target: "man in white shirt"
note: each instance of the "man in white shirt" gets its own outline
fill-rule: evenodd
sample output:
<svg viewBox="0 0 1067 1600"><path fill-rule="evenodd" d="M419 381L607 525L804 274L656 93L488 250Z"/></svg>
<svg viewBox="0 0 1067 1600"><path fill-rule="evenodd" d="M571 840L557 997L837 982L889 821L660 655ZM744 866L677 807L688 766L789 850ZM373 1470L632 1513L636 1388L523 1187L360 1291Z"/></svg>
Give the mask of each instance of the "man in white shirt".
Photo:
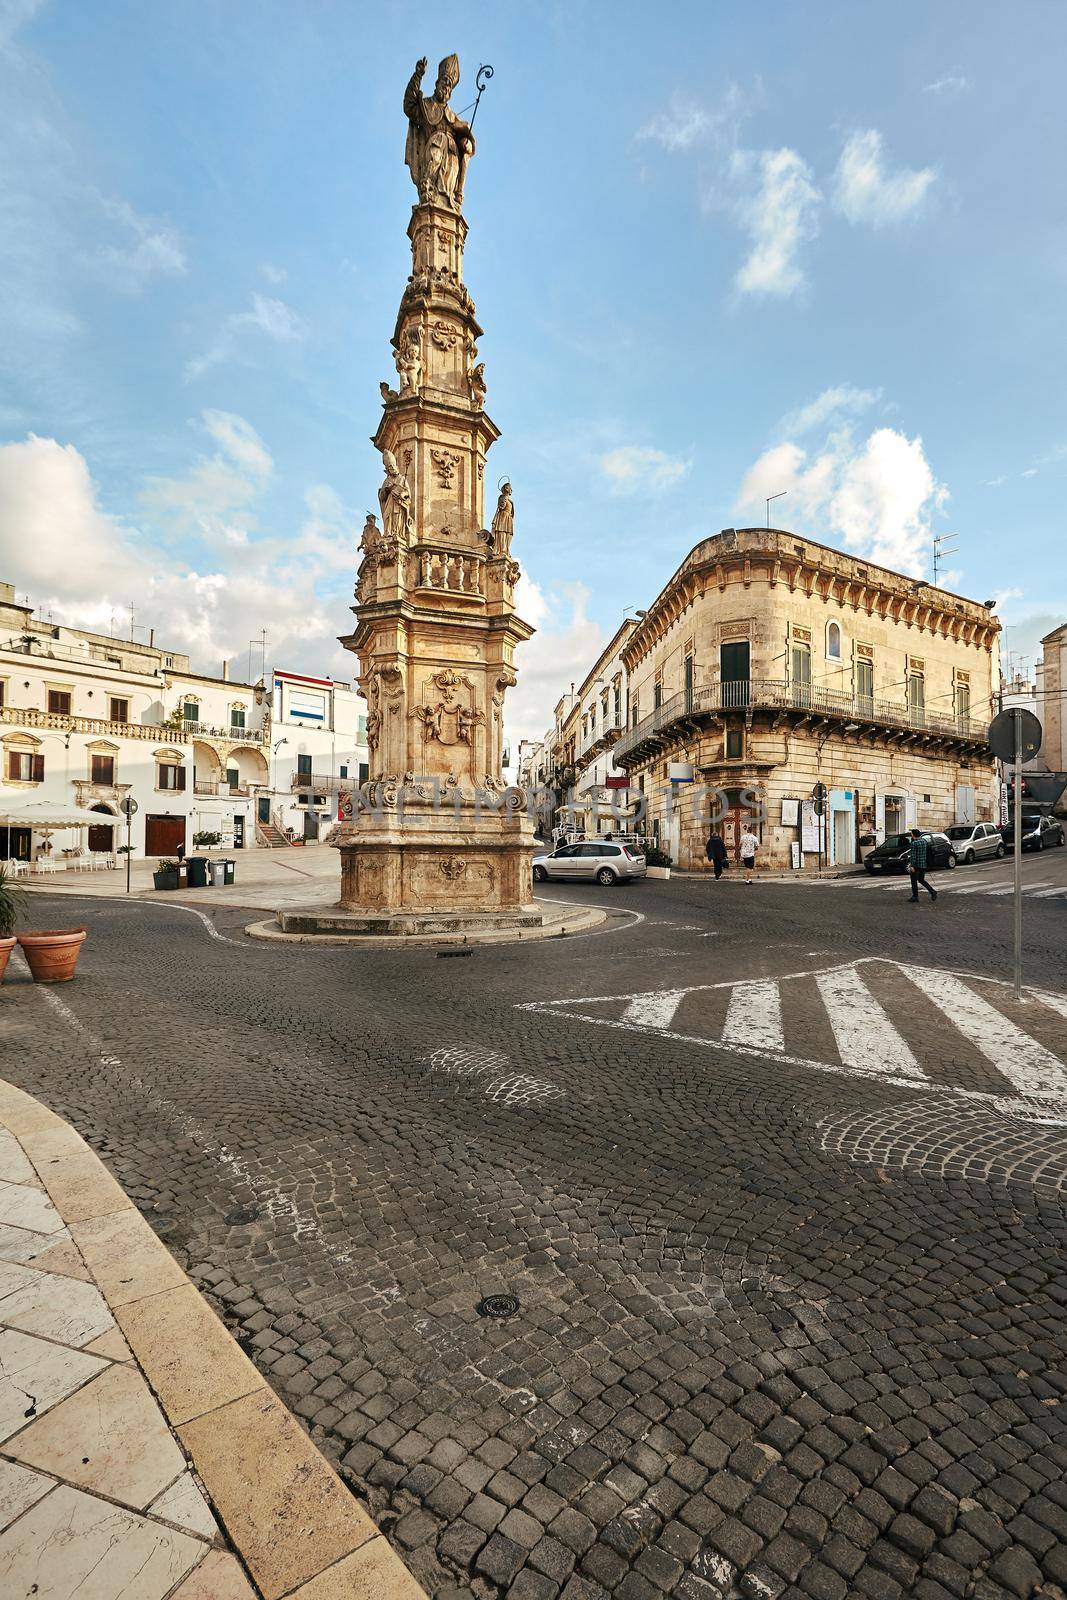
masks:
<svg viewBox="0 0 1067 1600"><path fill-rule="evenodd" d="M743 823L739 843L739 850L744 871L744 882L751 885L754 862L759 845L758 838L747 823Z"/></svg>

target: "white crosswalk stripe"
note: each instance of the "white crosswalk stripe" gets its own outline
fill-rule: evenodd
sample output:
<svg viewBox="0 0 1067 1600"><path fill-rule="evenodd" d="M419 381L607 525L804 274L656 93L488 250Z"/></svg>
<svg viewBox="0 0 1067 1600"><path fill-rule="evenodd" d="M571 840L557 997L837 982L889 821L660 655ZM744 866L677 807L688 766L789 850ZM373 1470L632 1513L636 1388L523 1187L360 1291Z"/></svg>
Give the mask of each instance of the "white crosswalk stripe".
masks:
<svg viewBox="0 0 1067 1600"><path fill-rule="evenodd" d="M624 1013L624 1020L637 1024L666 1029L671 1027L676 1011L687 991L683 989L637 995L631 1000Z"/></svg>
<svg viewBox="0 0 1067 1600"><path fill-rule="evenodd" d="M1067 1072L1062 1063L1037 1041L1024 1032L959 978L933 969L902 965L901 970L952 1019L956 1026L987 1059L1024 1094L1037 1096L1067 1092Z"/></svg>
<svg viewBox="0 0 1067 1600"><path fill-rule="evenodd" d="M817 975L816 982L831 1025L843 1065L921 1078L925 1075L907 1044L892 1026L886 1013L863 982L855 968L844 968Z"/></svg>
<svg viewBox="0 0 1067 1600"><path fill-rule="evenodd" d="M777 982L755 981L739 983L732 989L722 1036L724 1042L777 1050L784 1050L784 1039L780 990Z"/></svg>

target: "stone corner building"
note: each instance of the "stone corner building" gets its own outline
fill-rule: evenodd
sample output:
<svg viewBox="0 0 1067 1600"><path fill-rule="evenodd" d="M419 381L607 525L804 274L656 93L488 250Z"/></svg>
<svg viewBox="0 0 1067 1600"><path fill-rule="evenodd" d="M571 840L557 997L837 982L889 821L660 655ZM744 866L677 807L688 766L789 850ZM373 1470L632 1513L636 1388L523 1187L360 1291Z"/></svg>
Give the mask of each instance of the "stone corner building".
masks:
<svg viewBox="0 0 1067 1600"><path fill-rule="evenodd" d="M682 868L703 864L708 826L694 800L701 784L724 790L729 808L723 826L732 847L751 794L762 804L761 864L789 868L795 844L804 849L803 865L856 863L867 841L915 824L937 830L957 821L993 819L996 794L994 764L984 741L999 680L999 623L987 607L780 529L726 529L695 545L631 634L622 653L629 680L629 728L614 747L613 758L647 800L649 830ZM697 790L670 788L667 763L692 762ZM809 799L818 780L829 790L821 841Z"/></svg>
<svg viewBox="0 0 1067 1600"><path fill-rule="evenodd" d="M397 934L524 926L541 922L532 894L533 831L520 793L507 790L502 777L503 708L506 691L515 683L514 648L534 631L514 613L513 595L520 569L509 553L515 517L509 485L503 482L490 527L484 517L486 453L500 434L485 410L485 375L476 347L482 331L461 271L468 228L460 207L474 136L448 103L459 77L458 59L442 60L432 96L422 93L423 60L408 83L403 103L409 126L405 158L418 192L408 229L413 263L391 339L399 386L380 385L384 408L374 439L386 473L378 494L382 522L369 515L362 535L353 632L340 642L360 656L359 682L368 704L369 777L354 818L334 833L343 860L340 905L347 931Z"/></svg>

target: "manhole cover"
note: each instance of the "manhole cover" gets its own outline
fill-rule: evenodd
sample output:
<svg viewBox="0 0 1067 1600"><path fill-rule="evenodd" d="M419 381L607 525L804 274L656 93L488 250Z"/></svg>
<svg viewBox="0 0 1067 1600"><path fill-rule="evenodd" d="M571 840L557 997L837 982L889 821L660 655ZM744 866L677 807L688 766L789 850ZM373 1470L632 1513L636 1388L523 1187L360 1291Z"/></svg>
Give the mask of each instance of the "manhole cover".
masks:
<svg viewBox="0 0 1067 1600"><path fill-rule="evenodd" d="M515 1296L506 1294L488 1296L479 1302L476 1309L480 1316L502 1319L514 1315L519 1309L519 1301Z"/></svg>
<svg viewBox="0 0 1067 1600"><path fill-rule="evenodd" d="M259 1216L259 1208L255 1205L237 1206L225 1215L225 1223L231 1226L246 1225L255 1222Z"/></svg>

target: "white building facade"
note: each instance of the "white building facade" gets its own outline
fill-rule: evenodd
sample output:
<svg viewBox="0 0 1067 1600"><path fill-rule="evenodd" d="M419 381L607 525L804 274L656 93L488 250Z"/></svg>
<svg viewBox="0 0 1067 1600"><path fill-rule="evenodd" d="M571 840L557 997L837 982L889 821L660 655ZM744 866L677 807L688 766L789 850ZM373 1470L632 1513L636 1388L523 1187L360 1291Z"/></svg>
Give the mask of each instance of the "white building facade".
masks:
<svg viewBox="0 0 1067 1600"><path fill-rule="evenodd" d="M316 677L275 669L272 678L271 711L272 718L271 757L273 804L271 816L261 796L256 817L262 830L278 829L287 837L308 841L323 839L330 825L349 816L352 792L369 777L366 703L349 682Z"/></svg>
<svg viewBox="0 0 1067 1600"><path fill-rule="evenodd" d="M193 673L187 655L148 643L123 640L40 620L29 606L17 604L12 586L0 583L0 804L10 812L40 801L79 807L100 817L86 832L59 832L52 838L23 826L0 825L0 859L35 860L43 851L60 860L67 849L115 856L128 839L134 857L170 858L181 845L190 852L200 846L239 850L287 840L259 822L295 799L289 771L272 778L272 705L267 686L236 681ZM357 756L363 704L347 685L331 686L328 734L339 754L335 771ZM325 749L322 733L309 734L310 744L292 755ZM128 833L121 804L128 796L137 803ZM345 734L338 731L337 699L344 702Z"/></svg>

